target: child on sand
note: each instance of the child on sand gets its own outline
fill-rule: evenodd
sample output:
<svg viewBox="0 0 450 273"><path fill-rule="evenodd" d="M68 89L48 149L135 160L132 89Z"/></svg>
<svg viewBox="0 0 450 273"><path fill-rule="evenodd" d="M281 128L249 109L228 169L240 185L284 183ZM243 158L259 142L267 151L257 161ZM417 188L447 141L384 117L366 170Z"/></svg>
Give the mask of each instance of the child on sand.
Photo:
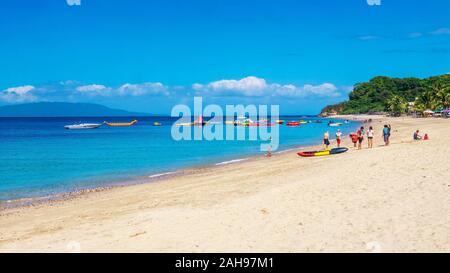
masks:
<svg viewBox="0 0 450 273"><path fill-rule="evenodd" d="M355 133L352 133L351 135L350 133L350 137L353 143L355 148L357 147L358 137L359 136Z"/></svg>
<svg viewBox="0 0 450 273"><path fill-rule="evenodd" d="M329 131L325 132L323 137L324 143L324 148L327 149L328 149L329 144L330 146L329 136L329 132L327 132Z"/></svg>
<svg viewBox="0 0 450 273"><path fill-rule="evenodd" d="M342 134L339 128L336 133L336 135L337 147L340 148Z"/></svg>
<svg viewBox="0 0 450 273"><path fill-rule="evenodd" d="M373 148L373 144L374 132L373 127L371 126L368 131L367 133L368 139L368 148Z"/></svg>

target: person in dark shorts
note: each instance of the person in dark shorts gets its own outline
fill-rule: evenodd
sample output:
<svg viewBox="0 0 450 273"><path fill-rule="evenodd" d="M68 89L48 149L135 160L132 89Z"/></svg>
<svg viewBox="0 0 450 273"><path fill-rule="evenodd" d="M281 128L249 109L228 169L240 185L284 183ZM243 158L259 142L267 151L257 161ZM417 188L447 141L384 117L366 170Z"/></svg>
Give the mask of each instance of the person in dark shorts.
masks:
<svg viewBox="0 0 450 273"><path fill-rule="evenodd" d="M329 136L329 132L327 132L329 131L325 132L323 138L324 148L327 149L328 149L329 144L330 146Z"/></svg>
<svg viewBox="0 0 450 273"><path fill-rule="evenodd" d="M357 134L358 138L358 149L359 151L362 147L362 143L364 139L364 127L362 127L358 130Z"/></svg>

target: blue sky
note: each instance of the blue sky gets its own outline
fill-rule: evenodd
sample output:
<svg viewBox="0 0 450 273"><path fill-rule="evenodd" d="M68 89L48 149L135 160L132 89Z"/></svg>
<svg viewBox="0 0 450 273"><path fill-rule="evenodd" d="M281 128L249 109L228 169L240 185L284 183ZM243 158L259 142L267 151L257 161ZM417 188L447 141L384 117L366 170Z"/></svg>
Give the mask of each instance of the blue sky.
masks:
<svg viewBox="0 0 450 273"><path fill-rule="evenodd" d="M202 95L206 103L263 103L280 104L282 114L315 113L328 103L345 100L352 85L379 75L426 77L450 72L450 0L381 0L381 6L369 6L366 0L279 0L275 1L253 0L152 0L81 0L80 5L68 5L65 0L42 0L38 1L10 0L1 2L0 17L0 105L38 101L95 102L124 109L155 113L168 113L175 103L190 103L194 95Z"/></svg>

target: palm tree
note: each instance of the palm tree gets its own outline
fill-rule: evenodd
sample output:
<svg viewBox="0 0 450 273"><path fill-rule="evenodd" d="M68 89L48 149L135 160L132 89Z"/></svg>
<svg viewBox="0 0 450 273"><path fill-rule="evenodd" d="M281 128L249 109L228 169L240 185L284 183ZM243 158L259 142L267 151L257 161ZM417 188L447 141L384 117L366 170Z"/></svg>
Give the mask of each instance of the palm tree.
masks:
<svg viewBox="0 0 450 273"><path fill-rule="evenodd" d="M435 100L435 98L433 90L430 88L421 93L417 99L417 102L425 108L426 109L424 110L433 108Z"/></svg>
<svg viewBox="0 0 450 273"><path fill-rule="evenodd" d="M436 95L435 93L434 103L436 108L446 109L449 108L450 104L450 88L448 87L441 87L438 89L436 89Z"/></svg>
<svg viewBox="0 0 450 273"><path fill-rule="evenodd" d="M390 112L396 116L398 116L406 112L408 105L406 99L400 96L396 95L394 95L387 101L387 105Z"/></svg>

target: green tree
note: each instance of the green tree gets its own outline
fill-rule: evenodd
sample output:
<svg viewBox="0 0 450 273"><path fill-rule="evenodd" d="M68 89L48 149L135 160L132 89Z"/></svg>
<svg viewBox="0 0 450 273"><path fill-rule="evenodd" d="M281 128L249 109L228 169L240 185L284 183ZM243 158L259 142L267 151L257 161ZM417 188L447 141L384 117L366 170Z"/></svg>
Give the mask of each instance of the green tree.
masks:
<svg viewBox="0 0 450 273"><path fill-rule="evenodd" d="M449 86L445 86L439 83L435 84L431 87L434 93L434 105L435 109L447 109L450 105L450 88Z"/></svg>
<svg viewBox="0 0 450 273"><path fill-rule="evenodd" d="M420 94L417 100L425 109L432 109L434 105L435 99L435 97L432 89L427 89L427 90Z"/></svg>
<svg viewBox="0 0 450 273"><path fill-rule="evenodd" d="M389 111L393 114L397 116L402 114L406 112L408 105L408 103L405 98L402 97L397 95L395 95L393 96L387 100L387 104Z"/></svg>

